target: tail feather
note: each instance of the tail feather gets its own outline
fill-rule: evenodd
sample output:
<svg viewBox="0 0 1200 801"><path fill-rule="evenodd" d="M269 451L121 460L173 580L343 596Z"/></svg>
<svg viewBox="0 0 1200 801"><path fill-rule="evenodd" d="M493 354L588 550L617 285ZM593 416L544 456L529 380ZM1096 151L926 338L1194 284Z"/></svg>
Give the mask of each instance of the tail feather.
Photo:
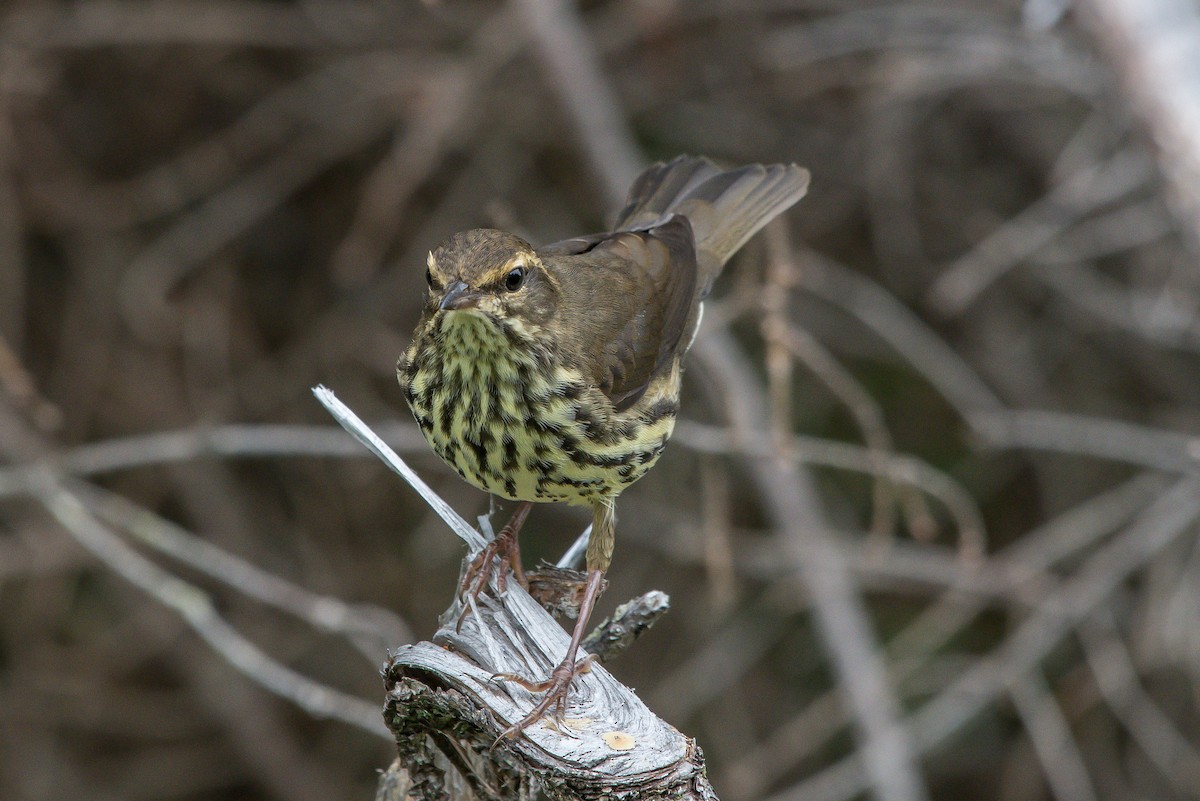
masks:
<svg viewBox="0 0 1200 801"><path fill-rule="evenodd" d="M643 172L631 188L627 204L618 217L617 230L650 227L673 213L687 217L692 226L701 263L708 267L705 283L711 282L728 259L768 222L803 197L808 188L809 172L795 165L770 165L752 164L726 171L704 158L680 156L670 162L657 164Z"/></svg>
<svg viewBox="0 0 1200 801"><path fill-rule="evenodd" d="M617 228L638 228L655 222L678 200L685 196L700 183L720 173L720 169L708 159L680 156L667 163L657 163L641 173L630 188L625 208L618 215Z"/></svg>

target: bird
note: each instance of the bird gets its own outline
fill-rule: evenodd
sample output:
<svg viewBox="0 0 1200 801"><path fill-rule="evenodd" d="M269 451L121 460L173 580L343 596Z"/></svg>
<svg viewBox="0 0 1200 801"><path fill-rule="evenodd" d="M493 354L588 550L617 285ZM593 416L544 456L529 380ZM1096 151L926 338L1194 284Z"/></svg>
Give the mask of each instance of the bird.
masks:
<svg viewBox="0 0 1200 801"><path fill-rule="evenodd" d="M590 662L578 659L579 646L615 550L615 499L654 466L670 439L678 412L683 361L700 325L704 300L725 264L756 232L807 194L810 172L794 164L751 164L724 170L706 157L681 156L649 167L636 178L611 230L535 247L517 235L489 228L456 232L428 254L423 307L413 338L397 362L397 379L418 426L431 448L470 485L516 503L511 519L472 560L461 582L460 593L478 597L494 574L503 593L508 572L524 585L517 535L534 503L559 502L592 508L592 529L586 550L587 577L567 653L543 682L519 682L543 696L534 709L500 736L515 736L553 709L560 719L566 711L570 683Z"/></svg>

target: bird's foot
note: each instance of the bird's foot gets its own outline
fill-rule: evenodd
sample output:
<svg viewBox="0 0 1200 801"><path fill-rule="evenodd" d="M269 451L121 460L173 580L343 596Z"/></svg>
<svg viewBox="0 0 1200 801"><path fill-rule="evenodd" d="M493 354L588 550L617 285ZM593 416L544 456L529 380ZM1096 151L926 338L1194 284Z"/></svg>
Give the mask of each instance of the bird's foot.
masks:
<svg viewBox="0 0 1200 801"><path fill-rule="evenodd" d="M544 693L540 702L522 719L501 733L498 739L514 738L524 730L540 720L553 709L552 717L561 727L567 708L567 697L572 682L577 675L589 672L596 656L588 655L578 661L574 661L574 654L572 654L555 668L547 679L539 682L532 682L514 674L503 673L495 674L492 678L516 683L531 692L540 692Z"/></svg>
<svg viewBox="0 0 1200 801"><path fill-rule="evenodd" d="M551 673L545 681L533 683L513 674L497 674L493 677L514 682L533 692L545 692L543 698L525 717L504 731L496 741L515 737L527 728L541 719L553 708L555 722L562 723L566 712L568 692L574 677L589 670L596 657L588 655L576 662L582 638L603 583L603 570L590 568L579 612L564 659Z"/></svg>
<svg viewBox="0 0 1200 801"><path fill-rule="evenodd" d="M523 502L514 513L512 518L472 560L465 574L459 589L459 596L464 602L456 624L456 631L460 630L462 622L471 606L487 587L492 576L496 575L498 592L503 593L507 590L507 578L510 571L521 586L528 589L528 582L523 571L517 534L529 510L530 504Z"/></svg>

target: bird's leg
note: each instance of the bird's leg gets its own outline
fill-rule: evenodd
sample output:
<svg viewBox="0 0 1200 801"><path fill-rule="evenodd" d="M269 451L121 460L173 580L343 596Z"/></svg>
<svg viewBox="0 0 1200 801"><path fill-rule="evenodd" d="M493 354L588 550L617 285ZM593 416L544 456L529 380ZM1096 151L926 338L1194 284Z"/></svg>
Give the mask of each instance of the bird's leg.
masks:
<svg viewBox="0 0 1200 801"><path fill-rule="evenodd" d="M565 658L553 670L548 678L541 682L531 682L512 674L498 674L497 677L514 682L533 692L544 692L543 698L525 717L502 733L500 739L513 737L543 717L551 708L555 708L555 717L560 719L565 715L567 695L572 681L577 674L586 672L595 658L589 654L582 660L576 661L580 643L586 631L589 617L598 597L604 574L602 570L589 570L583 598Z"/></svg>
<svg viewBox="0 0 1200 801"><path fill-rule="evenodd" d="M576 675L588 671L594 657L590 655L577 662L579 648L588 626L588 622L601 589L604 575L610 563L615 540L615 525L614 506L610 499L594 503L593 530L588 542L587 557L588 576L582 600L565 657L545 681L530 682L512 674L498 674L497 678L513 681L533 692L545 692L544 697L526 716L501 734L500 739L514 737L544 716L551 708L555 708L555 717L560 719L565 715L567 696L572 681Z"/></svg>
<svg viewBox="0 0 1200 801"><path fill-rule="evenodd" d="M528 586L521 562L518 534L532 507L532 502L521 501L508 522L474 558L468 567L460 586L459 595L464 598L469 595L472 600L476 600L487 586L493 569L497 569L498 590L503 593L506 589L507 573L510 568L518 582L524 587ZM465 603L456 625L457 631L470 606ZM499 559L499 567L493 568L493 560Z"/></svg>

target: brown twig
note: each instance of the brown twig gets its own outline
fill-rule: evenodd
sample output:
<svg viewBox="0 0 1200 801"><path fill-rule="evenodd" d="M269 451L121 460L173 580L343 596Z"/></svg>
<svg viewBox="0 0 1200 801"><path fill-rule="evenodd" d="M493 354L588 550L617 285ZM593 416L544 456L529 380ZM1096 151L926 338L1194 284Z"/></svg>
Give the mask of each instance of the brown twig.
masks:
<svg viewBox="0 0 1200 801"><path fill-rule="evenodd" d="M752 461L748 466L766 506L813 598L814 615L822 632L822 641L836 668L858 727L862 758L873 788L882 799L921 799L927 796L899 718L899 709L891 692L857 588L841 556L828 540L821 505L805 477L797 471L784 452L771 464ZM768 420L755 380L748 375L729 334L701 336L694 349L696 358L721 378L720 384L738 394L727 403L735 431L754 432L758 421Z"/></svg>

